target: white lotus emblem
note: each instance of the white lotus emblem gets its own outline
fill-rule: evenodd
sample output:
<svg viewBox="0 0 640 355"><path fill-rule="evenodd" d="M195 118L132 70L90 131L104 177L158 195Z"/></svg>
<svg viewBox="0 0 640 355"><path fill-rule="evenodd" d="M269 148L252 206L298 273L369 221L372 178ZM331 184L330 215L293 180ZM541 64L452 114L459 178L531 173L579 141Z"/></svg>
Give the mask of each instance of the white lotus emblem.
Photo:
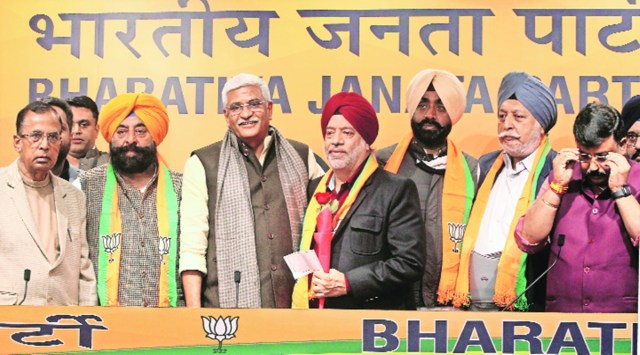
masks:
<svg viewBox="0 0 640 355"><path fill-rule="evenodd" d="M203 322L203 330L207 333L207 337L213 340L217 340L219 343L218 349L214 349L214 352L222 353L222 342L225 340L234 338L238 327L238 321L239 317L232 318L228 315L225 319L221 316L217 319L212 316L209 317L201 317Z"/></svg>
<svg viewBox="0 0 640 355"><path fill-rule="evenodd" d="M110 256L108 262L111 262L110 263L114 261L113 257L113 253L120 247L121 234L120 232L116 232L111 235L103 235L102 237L104 250L110 254Z"/></svg>
<svg viewBox="0 0 640 355"><path fill-rule="evenodd" d="M460 251L458 248L458 243L461 243L466 229L466 224L448 222L448 230L450 237L450 239L454 244L452 251L455 253L459 253Z"/></svg>
<svg viewBox="0 0 640 355"><path fill-rule="evenodd" d="M164 255L168 255L171 243L171 241L170 237L159 237L158 245L159 251L160 256L164 258L163 259L162 263L165 264Z"/></svg>

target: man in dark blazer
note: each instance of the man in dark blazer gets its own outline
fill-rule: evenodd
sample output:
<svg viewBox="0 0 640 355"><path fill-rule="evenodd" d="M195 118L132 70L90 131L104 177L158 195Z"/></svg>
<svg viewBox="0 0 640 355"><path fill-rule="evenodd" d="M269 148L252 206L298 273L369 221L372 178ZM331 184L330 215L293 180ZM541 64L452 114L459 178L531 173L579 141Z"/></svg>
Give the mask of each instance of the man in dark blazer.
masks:
<svg viewBox="0 0 640 355"><path fill-rule="evenodd" d="M413 283L421 277L424 266L424 227L420 215L420 208L416 186L411 180L386 172L379 167L373 155L371 146L378 133L377 117L371 104L358 94L342 92L335 95L328 101L323 111L321 122L325 151L331 170L323 178L314 180L315 192L306 213L301 250L314 249L319 255L324 271L315 271L310 282L307 277L299 279L293 294L293 308L318 307L322 308L415 309L411 288Z"/></svg>

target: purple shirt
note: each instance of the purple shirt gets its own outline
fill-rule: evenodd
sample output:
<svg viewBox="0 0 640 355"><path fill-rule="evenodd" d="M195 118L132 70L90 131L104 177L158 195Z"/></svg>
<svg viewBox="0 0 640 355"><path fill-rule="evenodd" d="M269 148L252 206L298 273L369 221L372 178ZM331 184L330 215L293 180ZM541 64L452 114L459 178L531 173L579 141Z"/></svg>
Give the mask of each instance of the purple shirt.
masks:
<svg viewBox="0 0 640 355"><path fill-rule="evenodd" d="M547 275L546 312L594 312L611 313L618 312L637 313L638 279L638 249L628 234L617 209L615 201L610 197L611 192L608 188L596 198L591 190L582 180L581 170L576 167L567 192L562 198L549 239L535 246L529 245L521 236L524 215L520 220L515 232L515 237L520 250L529 253L534 253L551 245L552 251L549 261L549 266L555 259L559 248L556 241L560 234L565 234L565 241L558 263ZM627 185L631 188L634 197L640 201L640 165L632 162ZM553 172L549 176L549 183L553 178ZM542 188L539 197L545 192Z"/></svg>

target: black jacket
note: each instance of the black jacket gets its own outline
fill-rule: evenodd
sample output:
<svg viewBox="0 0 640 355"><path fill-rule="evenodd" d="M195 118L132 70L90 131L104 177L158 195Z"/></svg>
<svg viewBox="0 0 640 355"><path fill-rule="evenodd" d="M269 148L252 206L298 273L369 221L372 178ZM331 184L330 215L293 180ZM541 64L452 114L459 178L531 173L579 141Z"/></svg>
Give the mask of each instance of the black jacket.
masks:
<svg viewBox="0 0 640 355"><path fill-rule="evenodd" d="M424 226L420 214L420 205L415 184L409 179L392 174L378 168L365 184L345 217L338 226L332 240L331 267L346 274L351 288L350 293L341 297L326 299L325 308L372 309L416 309L411 290L412 284L422 276L425 256ZM314 191L320 179L310 182L310 191Z"/></svg>

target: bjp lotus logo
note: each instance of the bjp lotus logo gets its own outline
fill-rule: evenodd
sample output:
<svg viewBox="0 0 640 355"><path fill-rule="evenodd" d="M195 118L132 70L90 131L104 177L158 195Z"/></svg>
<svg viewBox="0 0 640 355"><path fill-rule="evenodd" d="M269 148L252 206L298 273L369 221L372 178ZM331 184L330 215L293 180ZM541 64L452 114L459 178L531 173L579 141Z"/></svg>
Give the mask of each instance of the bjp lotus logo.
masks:
<svg viewBox="0 0 640 355"><path fill-rule="evenodd" d="M163 259L162 263L165 264L164 255L168 255L171 243L171 241L170 237L159 237L158 246L160 255Z"/></svg>
<svg viewBox="0 0 640 355"><path fill-rule="evenodd" d="M112 262L114 261L113 257L113 253L119 248L121 236L121 233L117 232L110 235L103 235L102 237L104 250L108 253L110 254L110 256L108 262Z"/></svg>
<svg viewBox="0 0 640 355"><path fill-rule="evenodd" d="M213 340L219 341L218 348L213 351L220 354L226 351L222 349L222 342L225 340L234 338L238 327L238 321L239 317L230 318L228 315L225 319L221 316L217 319L212 316L209 317L201 317L203 322L203 328L207 337Z"/></svg>
<svg viewBox="0 0 640 355"><path fill-rule="evenodd" d="M454 244L452 251L455 253L459 253L458 244L462 242L466 227L466 224L448 222L448 230L450 237L450 239Z"/></svg>

